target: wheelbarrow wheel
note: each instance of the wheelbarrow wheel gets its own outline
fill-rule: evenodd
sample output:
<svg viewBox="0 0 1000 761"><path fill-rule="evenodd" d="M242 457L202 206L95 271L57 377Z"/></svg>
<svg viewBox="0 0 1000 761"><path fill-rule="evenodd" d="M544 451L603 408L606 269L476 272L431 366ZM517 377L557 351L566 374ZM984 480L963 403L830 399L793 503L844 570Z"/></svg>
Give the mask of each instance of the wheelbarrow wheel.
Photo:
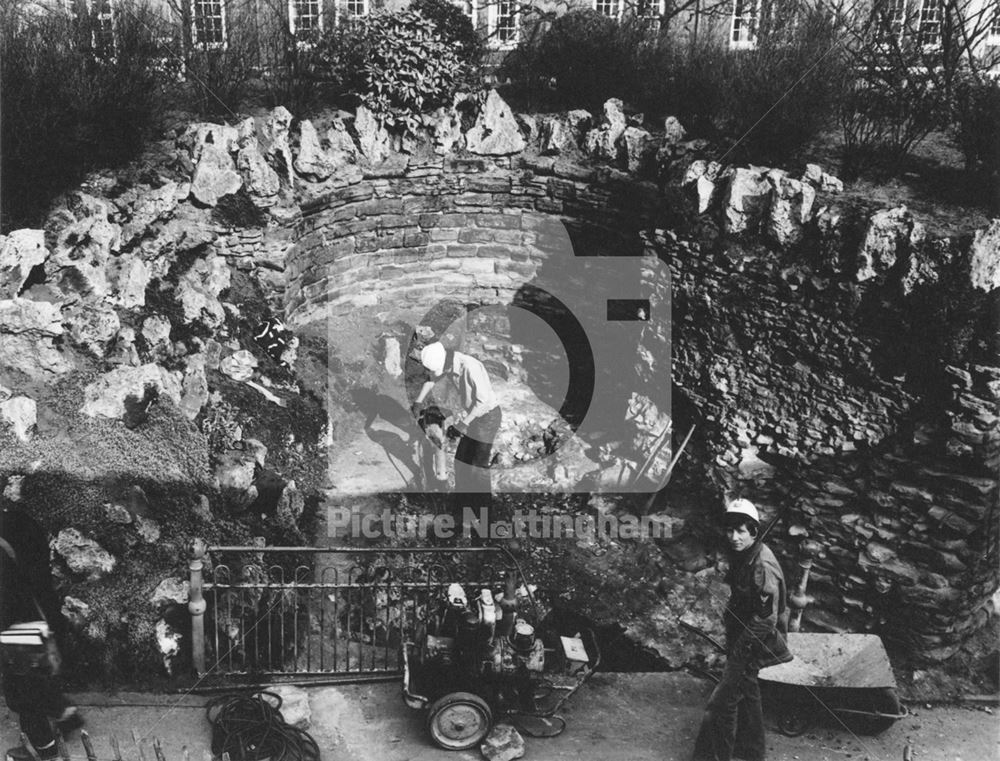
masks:
<svg viewBox="0 0 1000 761"><path fill-rule="evenodd" d="M464 692L448 693L436 701L429 708L427 723L429 732L435 743L440 747L447 750L462 750L471 748L480 744L488 734L492 725L492 712L487 702L475 694Z"/></svg>
<svg viewBox="0 0 1000 761"><path fill-rule="evenodd" d="M785 707L778 719L778 728L781 733L789 737L798 737L805 733L811 725L810 716L803 710L789 707Z"/></svg>

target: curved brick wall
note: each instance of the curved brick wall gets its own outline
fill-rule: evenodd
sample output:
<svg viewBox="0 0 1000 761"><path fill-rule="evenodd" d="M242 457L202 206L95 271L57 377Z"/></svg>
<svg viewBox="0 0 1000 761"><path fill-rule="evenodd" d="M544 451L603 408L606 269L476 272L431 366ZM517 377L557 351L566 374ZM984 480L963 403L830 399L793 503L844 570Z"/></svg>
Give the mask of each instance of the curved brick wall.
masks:
<svg viewBox="0 0 1000 761"><path fill-rule="evenodd" d="M650 253L669 263L673 281L675 361L670 373L656 363L671 335L654 324L644 330L636 372L640 389L653 398L669 394L670 377L699 411L703 441L688 454L701 459L716 502L726 493L740 493L757 501L767 515L787 505L791 509L774 537L793 580L803 538L817 540L823 549L813 570L815 603L806 616L807 625L822 629L875 630L908 650L934 660L947 657L993 614L990 599L996 588L996 480L987 476L1000 439L992 412L973 438L963 433L962 395L918 399L899 374L876 367L893 329L881 320L856 317L856 302L886 298L894 283L854 285L849 267L825 274L828 290L817 293L789 278L788 262L809 262L838 244L812 230L799 248L723 236L712 220L691 226L690 203L676 187L660 188L613 169L588 167L549 158L521 156L510 159L448 158L410 164L396 173L376 170L303 206L287 261L286 316L298 329L357 311L415 325L438 298L457 296L467 303L510 303L519 288L543 272L566 234L576 255ZM942 441L957 436L968 442L963 456L912 446L912 425L933 417L933 436ZM640 288L666 305L672 288L651 266L639 275ZM997 407L974 369L966 386L985 410ZM951 297L969 287L958 269L932 288L946 289ZM685 225L707 244L686 246L668 231ZM836 254L848 262L858 253L845 243ZM942 359L929 353L918 362L940 368ZM897 309L910 309L907 299L892 290ZM967 255L953 242L956 263ZM777 457L757 464L755 453Z"/></svg>

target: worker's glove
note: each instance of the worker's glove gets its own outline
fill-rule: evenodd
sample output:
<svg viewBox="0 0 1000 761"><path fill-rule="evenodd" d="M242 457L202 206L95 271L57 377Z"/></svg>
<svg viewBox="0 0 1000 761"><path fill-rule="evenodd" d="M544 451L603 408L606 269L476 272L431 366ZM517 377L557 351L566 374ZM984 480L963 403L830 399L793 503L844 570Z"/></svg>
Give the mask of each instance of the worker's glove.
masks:
<svg viewBox="0 0 1000 761"><path fill-rule="evenodd" d="M426 405L422 402L415 401L410 405L410 410L414 418L418 420Z"/></svg>
<svg viewBox="0 0 1000 761"><path fill-rule="evenodd" d="M449 439L452 440L460 438L466 434L468 430L468 425L462 421L449 426L446 433Z"/></svg>

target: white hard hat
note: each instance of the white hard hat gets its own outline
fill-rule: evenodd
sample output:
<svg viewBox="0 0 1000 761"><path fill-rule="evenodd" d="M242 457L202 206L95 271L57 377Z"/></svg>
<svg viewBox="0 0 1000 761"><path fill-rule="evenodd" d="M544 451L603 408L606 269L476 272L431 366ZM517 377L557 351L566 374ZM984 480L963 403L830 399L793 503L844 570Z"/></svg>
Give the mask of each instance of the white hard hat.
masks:
<svg viewBox="0 0 1000 761"><path fill-rule="evenodd" d="M428 345L421 350L420 360L422 365L429 371L435 375L439 375L443 374L446 357L446 350L441 342L435 342Z"/></svg>
<svg viewBox="0 0 1000 761"><path fill-rule="evenodd" d="M758 512L755 506L747 499L740 498L732 501L727 505L726 511L726 515L742 515L750 518L754 521L759 524L760 521Z"/></svg>

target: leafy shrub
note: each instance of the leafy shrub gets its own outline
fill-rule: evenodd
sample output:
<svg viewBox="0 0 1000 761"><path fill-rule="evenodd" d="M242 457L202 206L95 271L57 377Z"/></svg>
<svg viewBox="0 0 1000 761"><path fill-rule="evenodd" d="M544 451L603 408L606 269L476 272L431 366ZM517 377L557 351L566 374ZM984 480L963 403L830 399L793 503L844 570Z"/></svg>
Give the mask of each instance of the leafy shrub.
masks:
<svg viewBox="0 0 1000 761"><path fill-rule="evenodd" d="M449 0L414 0L408 7L433 21L439 35L445 43L454 46L462 62L471 67L478 66L484 51L483 42L468 16L454 3Z"/></svg>
<svg viewBox="0 0 1000 761"><path fill-rule="evenodd" d="M331 96L335 98L342 98L364 92L366 81L367 34L365 25L361 22L336 24L323 31L316 42L315 51L317 70Z"/></svg>
<svg viewBox="0 0 1000 761"><path fill-rule="evenodd" d="M245 101L259 72L257 61L257 41L254 35L242 27L238 27L228 35L226 45L222 47L193 44L186 52L186 76L188 106L202 117L216 119L232 119Z"/></svg>
<svg viewBox="0 0 1000 761"><path fill-rule="evenodd" d="M366 83L363 100L387 127L405 133L415 133L419 125L421 113L449 104L467 70L454 49L441 38L434 22L417 12L408 9L391 13L378 13L368 18L366 39L367 53L365 64Z"/></svg>
<svg viewBox="0 0 1000 761"><path fill-rule="evenodd" d="M156 17L142 6L123 6L116 21L114 50L94 50L89 22L62 12L46 12L19 2L7 2L0 9L0 121L4 191L2 195L2 229L38 224L52 198L80 182L84 174L93 168L118 165L134 158L140 151L158 115L162 81L162 52L155 41Z"/></svg>
<svg viewBox="0 0 1000 761"><path fill-rule="evenodd" d="M557 18L540 37L529 33L514 51L504 60L499 72L500 76L515 81L532 97L548 91L552 106L596 108L610 97L623 97L622 89L633 69L633 64L620 46L617 22L592 9L571 11Z"/></svg>

